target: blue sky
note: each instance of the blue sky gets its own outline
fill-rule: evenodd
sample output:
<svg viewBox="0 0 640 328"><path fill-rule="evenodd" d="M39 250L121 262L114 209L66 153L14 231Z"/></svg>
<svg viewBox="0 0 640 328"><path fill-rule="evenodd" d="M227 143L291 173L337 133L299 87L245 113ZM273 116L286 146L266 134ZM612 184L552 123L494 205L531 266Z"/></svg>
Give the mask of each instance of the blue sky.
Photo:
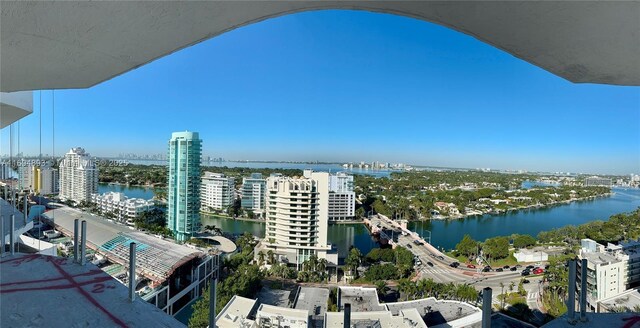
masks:
<svg viewBox="0 0 640 328"><path fill-rule="evenodd" d="M204 154L232 159L407 162L418 165L607 173L640 173L640 88L586 84L574 84L468 36L434 24L398 16L351 11L317 11L279 17L238 29L165 57L89 89L56 91L56 153L60 154L74 146L83 146L93 155L109 156L125 152L145 154L164 153L171 131L199 131L204 141ZM21 121L21 151L38 154L39 93L35 92L35 113ZM51 91L42 91L43 153L51 153ZM1 132L2 154L8 153L8 127Z"/></svg>

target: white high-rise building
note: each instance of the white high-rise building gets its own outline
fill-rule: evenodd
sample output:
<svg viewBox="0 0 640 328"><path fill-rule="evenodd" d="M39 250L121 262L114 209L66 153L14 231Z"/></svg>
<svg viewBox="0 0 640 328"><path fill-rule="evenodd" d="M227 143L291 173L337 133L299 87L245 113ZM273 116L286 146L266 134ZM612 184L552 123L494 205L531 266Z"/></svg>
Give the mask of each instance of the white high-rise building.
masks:
<svg viewBox="0 0 640 328"><path fill-rule="evenodd" d="M223 174L208 172L206 172L202 178L201 189L201 203L202 209L206 211L211 209L218 210L222 210L233 204L235 197L235 179L232 177L227 177Z"/></svg>
<svg viewBox="0 0 640 328"><path fill-rule="evenodd" d="M242 188L241 190L242 194L241 205L243 208L251 210L255 212L262 212L265 207L266 185L266 180L262 178L262 173L252 173L250 177L243 178Z"/></svg>
<svg viewBox="0 0 640 328"><path fill-rule="evenodd" d="M64 200L72 200L76 202L87 201L91 201L91 194L97 193L98 181L98 174L99 170L95 162L83 148L77 147L71 149L64 157L60 164L60 198Z"/></svg>
<svg viewBox="0 0 640 328"><path fill-rule="evenodd" d="M355 200L356 196L354 190L353 176L342 172L329 175L328 196L328 218L329 222L347 221L354 220L355 216Z"/></svg>
<svg viewBox="0 0 640 328"><path fill-rule="evenodd" d="M312 255L327 260L329 264L337 265L337 253L331 253L331 245L327 243L328 223L328 200L327 196L329 173L318 173L312 178L307 177L295 178L273 175L267 178L266 233L265 239L256 247L256 257L261 252L266 253L270 251L277 255L281 262L293 264L299 269L303 263ZM321 196L321 191L325 191L325 197Z"/></svg>

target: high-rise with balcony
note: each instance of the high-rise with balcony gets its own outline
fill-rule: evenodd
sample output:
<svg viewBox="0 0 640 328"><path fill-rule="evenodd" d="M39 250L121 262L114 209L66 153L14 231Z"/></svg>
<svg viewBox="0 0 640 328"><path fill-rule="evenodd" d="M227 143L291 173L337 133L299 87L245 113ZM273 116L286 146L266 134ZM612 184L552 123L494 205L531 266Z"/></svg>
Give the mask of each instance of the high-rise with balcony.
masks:
<svg viewBox="0 0 640 328"><path fill-rule="evenodd" d="M328 224L327 207L327 199L321 197L320 190L326 189L328 182L328 173L318 174L314 178L304 177L285 177L278 175L273 175L267 178L266 231L263 246L259 245L256 253L271 251L276 254L281 262L293 264L299 269L303 263L313 255L325 259L330 263L337 264L337 254L333 257L327 256L332 247L327 243Z"/></svg>
<svg viewBox="0 0 640 328"><path fill-rule="evenodd" d="M168 226L172 231L176 240L182 242L190 239L194 232L198 231L200 224L200 191L201 186L200 169L201 162L202 142L197 132L174 132L169 142L168 159L168 183L167 187L168 203L167 214L168 220Z"/></svg>
<svg viewBox="0 0 640 328"><path fill-rule="evenodd" d="M606 246L602 245L591 239L581 239L581 247L578 257L587 260L587 305L594 311L599 311L599 303L608 299L616 297L628 290L640 286L640 241L628 241L617 244L608 243ZM583 279L579 275L579 280Z"/></svg>
<svg viewBox="0 0 640 328"><path fill-rule="evenodd" d="M227 177L223 174L210 172L206 172L202 178L201 193L201 206L204 211L219 210L223 210L232 205L235 199L235 179L232 177Z"/></svg>
<svg viewBox="0 0 640 328"><path fill-rule="evenodd" d="M71 149L64 157L59 166L59 176L60 198L64 200L71 200L77 202L90 201L92 194L97 193L98 181L98 176L99 170L95 162L83 148L77 147Z"/></svg>
<svg viewBox="0 0 640 328"><path fill-rule="evenodd" d="M328 192L328 220L331 222L347 221L354 220L355 216L355 197L353 176L342 172L329 175Z"/></svg>
<svg viewBox="0 0 640 328"><path fill-rule="evenodd" d="M250 177L243 178L241 193L241 204L242 208L246 209L251 210L257 213L263 211L265 207L266 185L266 180L263 178L261 173L252 173Z"/></svg>

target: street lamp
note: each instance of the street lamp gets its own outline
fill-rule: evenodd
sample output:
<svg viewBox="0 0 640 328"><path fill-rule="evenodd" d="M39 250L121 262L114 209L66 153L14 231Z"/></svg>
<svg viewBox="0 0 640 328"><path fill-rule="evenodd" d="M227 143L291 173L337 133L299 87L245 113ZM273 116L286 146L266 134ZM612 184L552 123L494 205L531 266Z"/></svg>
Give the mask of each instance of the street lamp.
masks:
<svg viewBox="0 0 640 328"><path fill-rule="evenodd" d="M423 230L422 234L424 239L424 232L428 232L429 236L428 237L428 243L431 244L431 231L429 230L424 230L424 229L423 227Z"/></svg>

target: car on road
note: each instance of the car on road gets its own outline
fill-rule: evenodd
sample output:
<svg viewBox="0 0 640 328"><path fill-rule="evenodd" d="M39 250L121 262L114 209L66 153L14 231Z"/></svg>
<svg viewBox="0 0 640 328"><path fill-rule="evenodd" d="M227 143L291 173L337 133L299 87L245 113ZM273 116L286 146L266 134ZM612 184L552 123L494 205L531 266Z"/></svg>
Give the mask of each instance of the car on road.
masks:
<svg viewBox="0 0 640 328"><path fill-rule="evenodd" d="M530 270L535 268L535 266L531 265L529 265L525 268Z"/></svg>
<svg viewBox="0 0 640 328"><path fill-rule="evenodd" d="M503 269L508 269L511 267L509 265L505 265L504 267L503 265Z"/></svg>
<svg viewBox="0 0 640 328"><path fill-rule="evenodd" d="M427 265L428 265L432 267L435 265L431 262L429 261L428 260Z"/></svg>
<svg viewBox="0 0 640 328"><path fill-rule="evenodd" d="M492 268L489 266L485 266L482 271L483 272L490 272Z"/></svg>
<svg viewBox="0 0 640 328"><path fill-rule="evenodd" d="M448 265L451 267L456 268L461 264L458 262L454 262Z"/></svg>
<svg viewBox="0 0 640 328"><path fill-rule="evenodd" d="M517 267L513 266L515 267L511 267L510 270L511 271L517 271Z"/></svg>
<svg viewBox="0 0 640 328"><path fill-rule="evenodd" d="M533 274L537 274L536 275L544 273L544 269L540 268L536 268L533 270Z"/></svg>
<svg viewBox="0 0 640 328"><path fill-rule="evenodd" d="M522 283L523 281L523 284L527 284L531 282L527 279L523 279Z"/></svg>
<svg viewBox="0 0 640 328"><path fill-rule="evenodd" d="M475 265L471 264L467 264L467 268L471 268L474 269L477 267Z"/></svg>
<svg viewBox="0 0 640 328"><path fill-rule="evenodd" d="M412 246L409 242L408 244L407 242L406 247L411 249L412 247Z"/></svg>
<svg viewBox="0 0 640 328"><path fill-rule="evenodd" d="M494 271L498 272L502 272L505 270L502 268L498 268Z"/></svg>
<svg viewBox="0 0 640 328"><path fill-rule="evenodd" d="M529 270L526 269L522 271L521 274L523 276L527 276L531 274Z"/></svg>
<svg viewBox="0 0 640 328"><path fill-rule="evenodd" d="M436 257L440 260L444 260L444 258L445 257L441 256Z"/></svg>

